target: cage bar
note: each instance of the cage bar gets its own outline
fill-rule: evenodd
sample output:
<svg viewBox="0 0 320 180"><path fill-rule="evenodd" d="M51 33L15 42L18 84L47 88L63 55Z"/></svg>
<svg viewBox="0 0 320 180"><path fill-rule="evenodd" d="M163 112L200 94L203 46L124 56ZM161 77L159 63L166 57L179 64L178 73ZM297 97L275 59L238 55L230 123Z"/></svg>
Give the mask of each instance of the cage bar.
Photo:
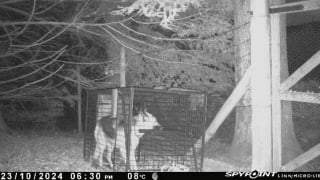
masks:
<svg viewBox="0 0 320 180"><path fill-rule="evenodd" d="M204 138L206 123L206 94L201 92L181 90L174 90L174 91L132 87L122 87L118 89L117 115L112 138L114 149L112 149L112 168L108 163L108 153L111 147L103 148L105 142L101 142L96 140L94 133L99 120L106 116L111 116L112 112L112 90L108 89L89 91L87 101L87 114L85 126L86 130L84 140L84 159L94 165L98 165L93 153L100 150L96 148L102 148L102 159L103 163L101 167L105 170L116 171L159 171L165 167L175 165L186 169L190 171L201 171L203 162L204 153L203 149L204 145ZM147 113L154 116L160 128L149 124L151 122L147 119L139 120L135 110L138 106L142 104ZM110 125L107 129L112 128L112 122ZM125 147L118 147L125 143ZM134 169L135 162L138 166ZM138 144L135 149L134 144ZM141 116L144 118L150 116Z"/></svg>

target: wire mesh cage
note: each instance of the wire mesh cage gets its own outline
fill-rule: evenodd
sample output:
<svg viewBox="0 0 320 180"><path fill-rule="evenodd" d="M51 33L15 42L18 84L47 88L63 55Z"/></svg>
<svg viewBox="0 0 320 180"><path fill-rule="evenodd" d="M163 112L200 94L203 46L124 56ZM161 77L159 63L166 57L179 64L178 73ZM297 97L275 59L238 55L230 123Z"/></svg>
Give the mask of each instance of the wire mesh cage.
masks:
<svg viewBox="0 0 320 180"><path fill-rule="evenodd" d="M297 82L293 86L289 88L287 94L282 102L286 117L291 117L294 123L296 136L300 145L304 151L306 151L318 144L320 135L319 127L320 107L319 101L320 97L320 67L318 64L319 60L318 56L320 48L320 23L319 18L312 18L314 14L319 14L320 11L310 12L296 13L288 15L287 28L287 44L288 66L289 75L292 76L291 81ZM313 166L313 170L319 171L320 156L307 164Z"/></svg>
<svg viewBox="0 0 320 180"><path fill-rule="evenodd" d="M130 170L141 171L157 171L164 170L172 166L179 167L181 171L200 171L203 163L203 144L206 120L206 94L198 92L158 90L142 88L117 88L117 99L116 103L117 115L116 119L111 117L113 110L112 99L113 101L112 89L93 91L88 92L86 125L84 149L84 156L85 160L114 171L126 171Z"/></svg>

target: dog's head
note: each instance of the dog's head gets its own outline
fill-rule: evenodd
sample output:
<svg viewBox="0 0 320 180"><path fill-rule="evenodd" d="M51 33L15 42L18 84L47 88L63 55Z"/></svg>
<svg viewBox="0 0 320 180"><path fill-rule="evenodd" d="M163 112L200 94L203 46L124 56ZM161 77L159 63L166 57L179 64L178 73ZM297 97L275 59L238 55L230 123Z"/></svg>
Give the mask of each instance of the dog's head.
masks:
<svg viewBox="0 0 320 180"><path fill-rule="evenodd" d="M144 102L138 101L134 101L133 110L133 115L134 117L137 116L142 113L146 112L146 106Z"/></svg>
<svg viewBox="0 0 320 180"><path fill-rule="evenodd" d="M136 132L137 130L141 136L144 134L144 131L151 130L157 127L161 127L161 126L157 120L151 113L147 112L147 109L144 103L136 103L134 107L134 111L133 116L134 114L133 120L133 124L132 124L135 128Z"/></svg>
<svg viewBox="0 0 320 180"><path fill-rule="evenodd" d="M135 125L136 126L138 127L136 128L150 130L156 128L154 127L160 126L160 125L155 117L151 114L146 111L142 112L141 112L136 116L134 117Z"/></svg>

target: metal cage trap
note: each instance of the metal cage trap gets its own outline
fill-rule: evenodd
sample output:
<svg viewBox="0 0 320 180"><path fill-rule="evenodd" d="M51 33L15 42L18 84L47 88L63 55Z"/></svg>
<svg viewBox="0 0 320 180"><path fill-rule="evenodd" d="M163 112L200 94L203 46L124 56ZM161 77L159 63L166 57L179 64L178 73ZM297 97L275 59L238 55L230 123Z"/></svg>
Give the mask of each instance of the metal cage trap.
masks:
<svg viewBox="0 0 320 180"><path fill-rule="evenodd" d="M84 158L93 164L114 171L158 171L167 169L173 164L178 167L183 171L201 171L202 167L204 154L203 150L204 136L206 120L206 94L192 91L175 90L173 91L142 88L126 88L121 88L89 91L87 96L86 123L84 145Z"/></svg>

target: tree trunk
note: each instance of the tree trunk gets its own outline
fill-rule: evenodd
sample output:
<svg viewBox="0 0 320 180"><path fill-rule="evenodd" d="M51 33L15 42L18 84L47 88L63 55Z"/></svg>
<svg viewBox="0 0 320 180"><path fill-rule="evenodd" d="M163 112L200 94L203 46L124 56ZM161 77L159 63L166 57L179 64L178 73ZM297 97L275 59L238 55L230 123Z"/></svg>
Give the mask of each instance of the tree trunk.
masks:
<svg viewBox="0 0 320 180"><path fill-rule="evenodd" d="M246 71L250 64L250 37L249 24L247 24L250 20L250 16L247 14L250 9L250 0L238 0L234 2L234 24L236 28L234 36L235 48L235 78L236 82L239 82ZM250 88L239 102L235 109L236 116L236 120L234 136L231 146L230 152L232 158L242 163L249 162L249 158L251 157L251 131L250 127L251 121L251 105Z"/></svg>
<svg viewBox="0 0 320 180"><path fill-rule="evenodd" d="M8 128L6 124L2 115L1 108L0 111L0 132L4 132L7 133L8 132Z"/></svg>
<svg viewBox="0 0 320 180"><path fill-rule="evenodd" d="M235 77L237 82L241 79L248 66L250 65L250 30L249 32L250 25L246 24L250 21L250 16L248 13L250 10L250 0L238 0L234 2L234 14L235 16L234 21L236 29L234 36L235 48L235 58L236 56L235 69L236 72ZM241 163L250 163L251 153L251 107L250 88L248 91L240 101L236 107L236 121L234 137L231 145L230 152L232 158ZM291 102L282 102L282 141L282 165L300 154L302 150L296 138L292 118L292 111ZM285 17L281 25L282 31L280 32L283 39L281 46L283 55L281 59L281 79L282 81L288 77L288 67L286 47L286 28ZM281 0L276 2L279 3L284 2Z"/></svg>

